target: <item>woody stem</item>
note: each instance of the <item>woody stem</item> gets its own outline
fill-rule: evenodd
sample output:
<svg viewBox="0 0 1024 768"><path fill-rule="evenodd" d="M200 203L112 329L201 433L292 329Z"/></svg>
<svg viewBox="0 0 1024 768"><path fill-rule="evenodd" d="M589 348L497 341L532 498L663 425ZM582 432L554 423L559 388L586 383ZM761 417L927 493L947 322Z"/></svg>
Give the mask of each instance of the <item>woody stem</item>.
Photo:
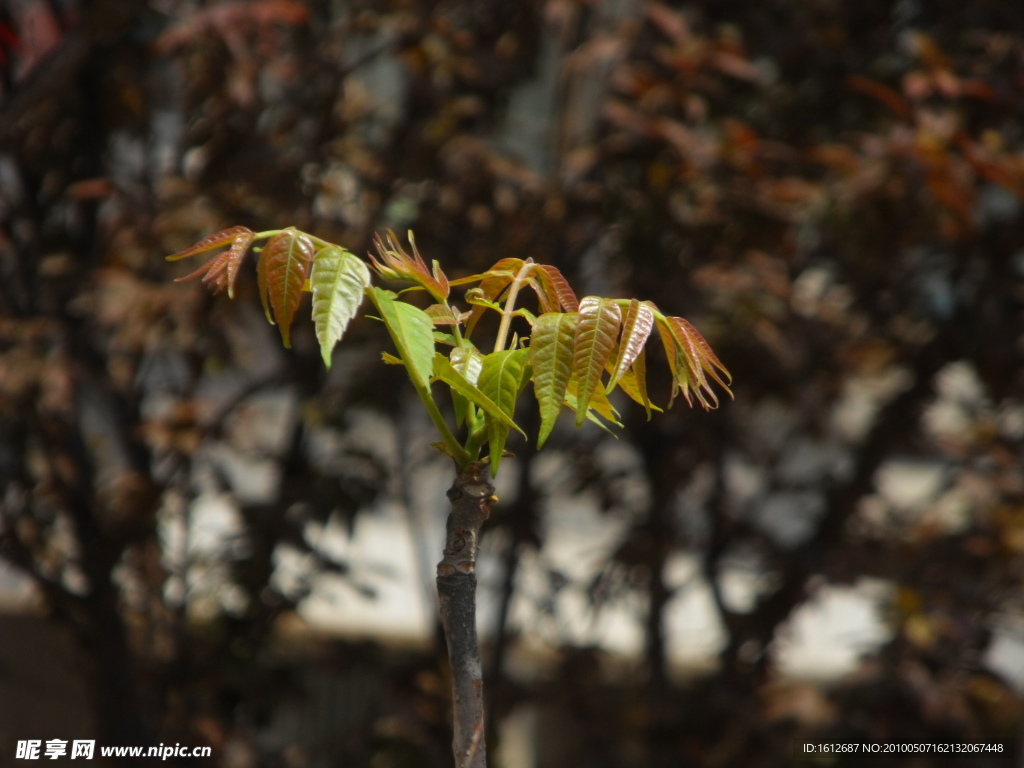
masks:
<svg viewBox="0 0 1024 768"><path fill-rule="evenodd" d="M488 517L495 499L487 463L472 461L460 471L448 494L451 505L443 558L437 567L437 584L441 620L446 638L452 681L453 705L453 750L456 768L486 768L486 754L481 663L476 628L476 583L475 566L481 527Z"/></svg>

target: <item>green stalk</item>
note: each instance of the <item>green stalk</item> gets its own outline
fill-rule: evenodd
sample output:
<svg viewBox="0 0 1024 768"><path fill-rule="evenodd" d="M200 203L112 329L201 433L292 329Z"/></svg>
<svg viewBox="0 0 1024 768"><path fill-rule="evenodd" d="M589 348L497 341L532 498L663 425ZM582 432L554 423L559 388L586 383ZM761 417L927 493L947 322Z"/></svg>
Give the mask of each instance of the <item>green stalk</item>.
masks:
<svg viewBox="0 0 1024 768"><path fill-rule="evenodd" d="M449 310L456 319L456 323L452 327L453 335L456 341L456 346L461 349L464 345L464 339L461 333L460 327L459 314L453 310L446 300L443 304L444 307Z"/></svg>
<svg viewBox="0 0 1024 768"><path fill-rule="evenodd" d="M478 419L478 424L470 426L469 433L465 445L465 450L469 456L471 461L476 459L487 437L486 421L483 419Z"/></svg>
<svg viewBox="0 0 1024 768"><path fill-rule="evenodd" d="M444 443L457 463L460 472L474 457L457 440L444 419L432 397L430 391L414 384L414 388L424 405L435 427L441 436Z"/></svg>
<svg viewBox="0 0 1024 768"><path fill-rule="evenodd" d="M499 352L504 350L507 337L516 301L520 288L527 278L533 266L532 259L527 259L513 280L507 297L493 352Z"/></svg>

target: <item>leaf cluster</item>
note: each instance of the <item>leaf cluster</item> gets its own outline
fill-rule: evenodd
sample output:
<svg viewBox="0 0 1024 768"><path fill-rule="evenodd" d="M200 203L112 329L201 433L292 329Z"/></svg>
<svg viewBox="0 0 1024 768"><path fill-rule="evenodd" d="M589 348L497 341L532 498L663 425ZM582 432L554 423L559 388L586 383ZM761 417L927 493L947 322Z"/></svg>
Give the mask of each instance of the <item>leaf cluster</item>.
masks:
<svg viewBox="0 0 1024 768"><path fill-rule="evenodd" d="M231 297L241 264L251 250L256 253L259 290L268 321L278 324L284 346L290 346L290 330L305 291L312 293L312 316L324 363L330 369L332 351L368 297L392 339L398 355L383 353L384 361L403 366L443 440L437 446L462 468L485 451L496 473L511 429L525 434L514 421L517 404L528 383L532 385L540 416L537 447L545 445L563 408L574 411L577 428L588 420L606 430L622 424L609 396L617 387L650 413L662 410L650 400L647 389L646 344L656 330L673 377L668 406L680 393L691 407L695 400L707 410L719 405L712 381L729 393L729 373L695 326L680 317L666 316L650 301L587 296L580 301L559 269L529 259L503 258L485 272L450 281L436 260L428 267L409 232L410 255L391 232L377 239L369 265L346 249L293 228L256 233L244 227L232 227L167 258L176 260L227 247L183 280L199 277L215 292L226 290ZM498 331L489 353L474 338L480 320L489 312L499 315ZM434 398L433 385L440 383L449 390L460 440L444 418ZM370 266L380 279L410 283L400 294L373 284ZM434 302L422 309L403 297L408 291L425 291ZM528 336L509 335L515 317L524 318L530 329ZM535 295L537 314L518 304L525 291ZM462 303L452 301L452 287L463 288Z"/></svg>

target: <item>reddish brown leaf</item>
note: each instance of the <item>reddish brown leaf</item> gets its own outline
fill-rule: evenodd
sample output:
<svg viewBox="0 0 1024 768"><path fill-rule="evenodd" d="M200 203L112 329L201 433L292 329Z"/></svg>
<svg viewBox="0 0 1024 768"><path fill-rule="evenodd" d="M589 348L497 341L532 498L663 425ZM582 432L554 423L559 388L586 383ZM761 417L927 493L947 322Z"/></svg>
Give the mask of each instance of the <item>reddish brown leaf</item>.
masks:
<svg viewBox="0 0 1024 768"><path fill-rule="evenodd" d="M681 392L688 404L692 407L691 390L695 389L691 368L687 363L685 356L675 340L668 324L659 320L657 324L657 329L665 350L666 356L672 375L672 387L668 405L669 409L673 405L676 395Z"/></svg>
<svg viewBox="0 0 1024 768"><path fill-rule="evenodd" d="M633 364L636 359L641 352L654 326L654 312L653 305L649 302L643 302L633 299L630 303L622 325L618 356L611 370L611 375L607 388L608 393L615 387L619 380Z"/></svg>
<svg viewBox="0 0 1024 768"><path fill-rule="evenodd" d="M556 312L560 310L567 312L579 312L580 305L571 287L560 271L553 266L537 264L532 271L539 287L537 292L540 299L542 312Z"/></svg>
<svg viewBox="0 0 1024 768"><path fill-rule="evenodd" d="M732 397L727 381L722 378L723 374L731 383L731 376L701 334L687 321L678 317L658 318L658 329L664 345L674 380L672 398L678 389L692 406L690 391L694 393L703 407L707 409L718 407L718 398L707 380L706 373Z"/></svg>
<svg viewBox="0 0 1024 768"><path fill-rule="evenodd" d="M516 258L504 258L495 263L488 271L475 277L480 280L479 288L482 298L488 301L493 302L497 300L505 289L512 281L524 264L523 260ZM471 335L477 323L486 311L486 306L477 305L472 308L466 327L466 334ZM464 278L461 282L466 282L472 279Z"/></svg>
<svg viewBox="0 0 1024 768"><path fill-rule="evenodd" d="M308 236L291 227L270 238L263 250L258 267L259 286L267 319L271 322L277 321L285 348L290 346L290 328L302 296L302 288L308 276L315 253L315 246ZM273 319L270 315L273 308Z"/></svg>
<svg viewBox="0 0 1024 768"><path fill-rule="evenodd" d="M208 251L218 247L226 245L234 241L235 237L242 233L247 232L251 234L251 230L241 226L236 226L208 236L186 249L167 257L167 261L174 261Z"/></svg>
<svg viewBox="0 0 1024 768"><path fill-rule="evenodd" d="M244 226L236 226L207 237L189 248L167 258L172 261L192 256L231 243L231 247L214 258L193 272L177 280L182 281L192 279L205 273L203 280L215 293L227 289L229 297L233 298L235 283L239 268L256 234Z"/></svg>
<svg viewBox="0 0 1024 768"><path fill-rule="evenodd" d="M437 302L444 302L448 297L450 290L449 282L436 261L433 262L432 270L428 268L417 249L412 233L408 235L413 251L412 257L402 249L393 232L389 230L385 241L379 234L375 236L375 245L380 256L380 261L371 254L371 258L378 273L387 280L407 280L415 283L429 292Z"/></svg>

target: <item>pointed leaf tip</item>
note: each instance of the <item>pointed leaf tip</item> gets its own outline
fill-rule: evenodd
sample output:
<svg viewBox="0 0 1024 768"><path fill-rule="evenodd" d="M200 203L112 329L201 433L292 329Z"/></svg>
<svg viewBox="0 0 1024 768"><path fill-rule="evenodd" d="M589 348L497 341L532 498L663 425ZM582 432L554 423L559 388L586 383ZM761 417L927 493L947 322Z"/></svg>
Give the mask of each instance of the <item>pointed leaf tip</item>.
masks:
<svg viewBox="0 0 1024 768"><path fill-rule="evenodd" d="M508 422L513 418L517 399L525 383L526 372L529 349L512 349L495 352L484 356L482 368L478 382L478 387L501 411L508 418L504 419L497 419L485 412L490 458L493 472L496 473L502 457L505 453L504 448L510 430ZM516 425L517 431L522 432Z"/></svg>
<svg viewBox="0 0 1024 768"><path fill-rule="evenodd" d="M325 366L330 370L332 349L341 338L362 304L366 287L370 285L370 272L365 263L358 257L337 245L329 245L318 252L314 258L309 285L313 295L312 317Z"/></svg>
<svg viewBox="0 0 1024 768"><path fill-rule="evenodd" d="M731 382L731 375L696 328L683 318L658 316L657 327L663 343L673 377L673 386L670 407L677 392L682 394L688 404L692 406L691 392L705 409L718 408L719 400L708 380L708 375L732 397L732 393L723 375Z"/></svg>
<svg viewBox="0 0 1024 768"><path fill-rule="evenodd" d="M580 304L578 325L576 329L573 362L573 372L579 383L576 427L581 426L586 417L591 399L598 388L606 365L615 354L621 319L621 310L613 299L590 296L584 298Z"/></svg>
<svg viewBox="0 0 1024 768"><path fill-rule="evenodd" d="M542 312L557 312L560 308L566 312L578 312L580 304L568 282L559 270L553 266L538 264L533 268L533 275L535 279L535 286L540 302Z"/></svg>
<svg viewBox="0 0 1024 768"><path fill-rule="evenodd" d="M230 243L230 248L216 256L193 272L175 280L180 282L195 278L205 273L203 280L215 294L227 288L228 298L234 298L234 287L240 266L247 254L250 246L255 238L255 233L245 227L238 226L211 235L185 250L166 257L169 262L192 256Z"/></svg>
<svg viewBox="0 0 1024 768"><path fill-rule="evenodd" d="M611 375L606 391L611 392L623 375L630 369L634 362L641 353L653 329L655 318L653 307L649 302L641 302L632 298L623 320L618 355L611 369Z"/></svg>
<svg viewBox="0 0 1024 768"><path fill-rule="evenodd" d="M434 344L432 319L424 311L403 301L398 301L392 292L376 287L370 287L368 294L376 307L396 347L402 362L414 384L421 389L428 389L433 370Z"/></svg>
<svg viewBox="0 0 1024 768"><path fill-rule="evenodd" d="M374 268L384 279L410 281L427 290L436 301L443 303L450 293L450 284L447 277L441 270L437 262L433 262L433 270L428 268L418 250L412 232L407 233L413 252L411 256L401 246L393 231L388 230L386 238L382 238L379 234L375 235L374 242L378 256L370 255Z"/></svg>
<svg viewBox="0 0 1024 768"><path fill-rule="evenodd" d="M261 297L267 318L272 324L276 319L285 348L290 346L290 329L302 295L302 288L307 278L315 253L315 246L309 236L292 228L288 228L271 237L262 251L258 267L258 278Z"/></svg>
<svg viewBox="0 0 1024 768"><path fill-rule="evenodd" d="M167 261L175 261L193 256L234 242L239 236L245 235L254 236L252 230L242 226L237 226L229 228L208 236L186 249L166 257Z"/></svg>
<svg viewBox="0 0 1024 768"><path fill-rule="evenodd" d="M565 399L565 394L572 372L575 335L579 317L577 313L561 313L553 312L540 315L534 324L529 346L534 393L537 400L541 418L537 445L538 449L544 446L554 426Z"/></svg>
<svg viewBox="0 0 1024 768"><path fill-rule="evenodd" d="M487 417L504 426L506 430L514 428L521 433L523 432L515 423L509 413L478 386L476 378L472 380L454 366L449 359L438 353L434 356L434 365L433 376L451 387L454 394L481 408ZM470 370L470 375L478 378L483 369L483 360L481 355L477 361L478 369L475 374Z"/></svg>

